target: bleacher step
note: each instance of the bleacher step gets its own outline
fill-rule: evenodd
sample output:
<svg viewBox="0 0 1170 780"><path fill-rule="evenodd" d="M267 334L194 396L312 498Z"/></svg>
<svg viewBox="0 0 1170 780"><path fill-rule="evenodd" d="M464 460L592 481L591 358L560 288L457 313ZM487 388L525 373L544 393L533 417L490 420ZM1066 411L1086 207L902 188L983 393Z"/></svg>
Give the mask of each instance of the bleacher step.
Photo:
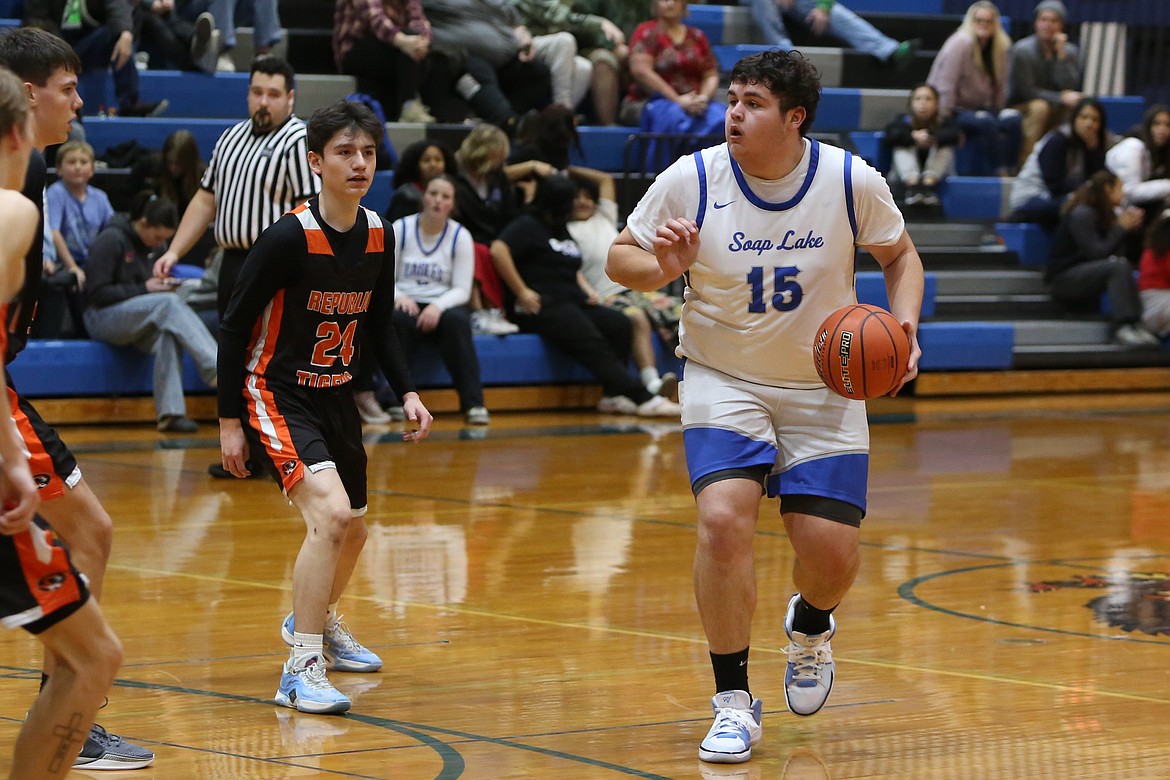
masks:
<svg viewBox="0 0 1170 780"><path fill-rule="evenodd" d="M1016 294L1018 295L937 295L935 301L935 316L939 319L962 320L1008 320L1041 319L1050 318L1059 314L1059 310L1047 294L1039 295Z"/></svg>
<svg viewBox="0 0 1170 780"><path fill-rule="evenodd" d="M917 246L940 246L979 247L998 243L993 223L970 222L958 220L932 221L920 221L908 219L905 227Z"/></svg>
<svg viewBox="0 0 1170 780"><path fill-rule="evenodd" d="M993 273L985 273L977 271L951 270L938 270L934 272L938 280L940 295L983 295L992 296L1041 295L1048 296L1040 272L1023 270L997 270Z"/></svg>
<svg viewBox="0 0 1170 780"><path fill-rule="evenodd" d="M1012 369L1053 369L1072 368L1081 369L1104 368L1125 368L1170 366L1170 351L1157 348L1130 348L1108 343L1017 346L1013 349Z"/></svg>

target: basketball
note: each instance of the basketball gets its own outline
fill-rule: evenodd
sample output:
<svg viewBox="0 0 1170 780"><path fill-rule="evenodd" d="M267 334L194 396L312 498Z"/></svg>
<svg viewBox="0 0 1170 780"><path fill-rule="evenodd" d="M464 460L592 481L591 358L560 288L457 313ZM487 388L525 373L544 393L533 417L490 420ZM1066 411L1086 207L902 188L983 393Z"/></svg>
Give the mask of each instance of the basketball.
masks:
<svg viewBox="0 0 1170 780"><path fill-rule="evenodd" d="M910 351L909 340L900 324L891 313L880 307L864 304L854 304L835 311L823 322L814 339L813 356L818 375L831 390L848 399L865 400L885 395L893 390L907 370Z"/></svg>

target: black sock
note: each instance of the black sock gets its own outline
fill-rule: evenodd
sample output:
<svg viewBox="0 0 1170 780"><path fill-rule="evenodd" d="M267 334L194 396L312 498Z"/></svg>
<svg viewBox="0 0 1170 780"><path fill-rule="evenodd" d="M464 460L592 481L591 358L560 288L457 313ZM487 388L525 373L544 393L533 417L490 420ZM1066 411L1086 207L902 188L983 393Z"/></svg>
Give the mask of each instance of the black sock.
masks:
<svg viewBox="0 0 1170 780"><path fill-rule="evenodd" d="M801 596L795 608L793 623L793 630L808 635L822 634L830 629L830 618L835 606L827 610L822 610L812 606Z"/></svg>
<svg viewBox="0 0 1170 780"><path fill-rule="evenodd" d="M747 667L749 648L745 648L741 651L729 654L721 654L709 653L714 673L717 693L733 690L742 690L751 693L748 684L748 671Z"/></svg>
<svg viewBox="0 0 1170 780"><path fill-rule="evenodd" d="M40 685L40 690L44 690L43 689L47 683L48 679L48 675L42 671Z"/></svg>

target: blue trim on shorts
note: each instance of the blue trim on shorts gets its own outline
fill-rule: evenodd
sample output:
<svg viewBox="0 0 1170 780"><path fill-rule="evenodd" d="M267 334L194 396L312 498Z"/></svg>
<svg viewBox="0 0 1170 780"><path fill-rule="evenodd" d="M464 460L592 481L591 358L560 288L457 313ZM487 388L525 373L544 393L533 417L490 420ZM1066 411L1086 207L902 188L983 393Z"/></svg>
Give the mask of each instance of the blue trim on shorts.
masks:
<svg viewBox="0 0 1170 780"><path fill-rule="evenodd" d="M775 447L769 443L749 438L739 433L722 428L710 427L693 427L684 430L684 445L691 484L713 472L736 468L765 466L770 468L775 464L777 452Z"/></svg>
<svg viewBox="0 0 1170 780"><path fill-rule="evenodd" d="M766 485L768 497L774 497L789 494L815 495L839 500L854 505L865 511L866 503L869 455L852 453L824 457L799 463L784 473L769 475Z"/></svg>

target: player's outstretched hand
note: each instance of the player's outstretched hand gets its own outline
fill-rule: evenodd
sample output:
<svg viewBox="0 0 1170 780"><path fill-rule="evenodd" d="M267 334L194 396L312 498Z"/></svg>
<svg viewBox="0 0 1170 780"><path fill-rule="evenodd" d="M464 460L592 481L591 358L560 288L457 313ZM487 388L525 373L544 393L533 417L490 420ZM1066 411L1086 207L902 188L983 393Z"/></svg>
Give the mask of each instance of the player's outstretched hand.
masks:
<svg viewBox="0 0 1170 780"><path fill-rule="evenodd" d="M914 325L908 321L903 321L902 326L908 337L911 347L907 371L897 386L888 394L892 397L896 396L906 384L916 378L918 374L918 364L921 354L921 349L916 336L916 329Z"/></svg>
<svg viewBox="0 0 1170 780"><path fill-rule="evenodd" d="M417 393L407 393L403 400L403 407L405 415L406 430L403 434L403 440L409 442L416 442L426 438L429 433L433 419L431 414L422 403Z"/></svg>
<svg viewBox="0 0 1170 780"><path fill-rule="evenodd" d="M697 224L689 219L670 219L666 224L658 226L653 242L654 252L659 265L670 280L676 279L685 273L696 260L700 245L699 230Z"/></svg>
<svg viewBox="0 0 1170 780"><path fill-rule="evenodd" d="M232 418L220 418L221 463L223 467L237 478L247 478L251 473L245 464L249 455L249 450L240 420Z"/></svg>

